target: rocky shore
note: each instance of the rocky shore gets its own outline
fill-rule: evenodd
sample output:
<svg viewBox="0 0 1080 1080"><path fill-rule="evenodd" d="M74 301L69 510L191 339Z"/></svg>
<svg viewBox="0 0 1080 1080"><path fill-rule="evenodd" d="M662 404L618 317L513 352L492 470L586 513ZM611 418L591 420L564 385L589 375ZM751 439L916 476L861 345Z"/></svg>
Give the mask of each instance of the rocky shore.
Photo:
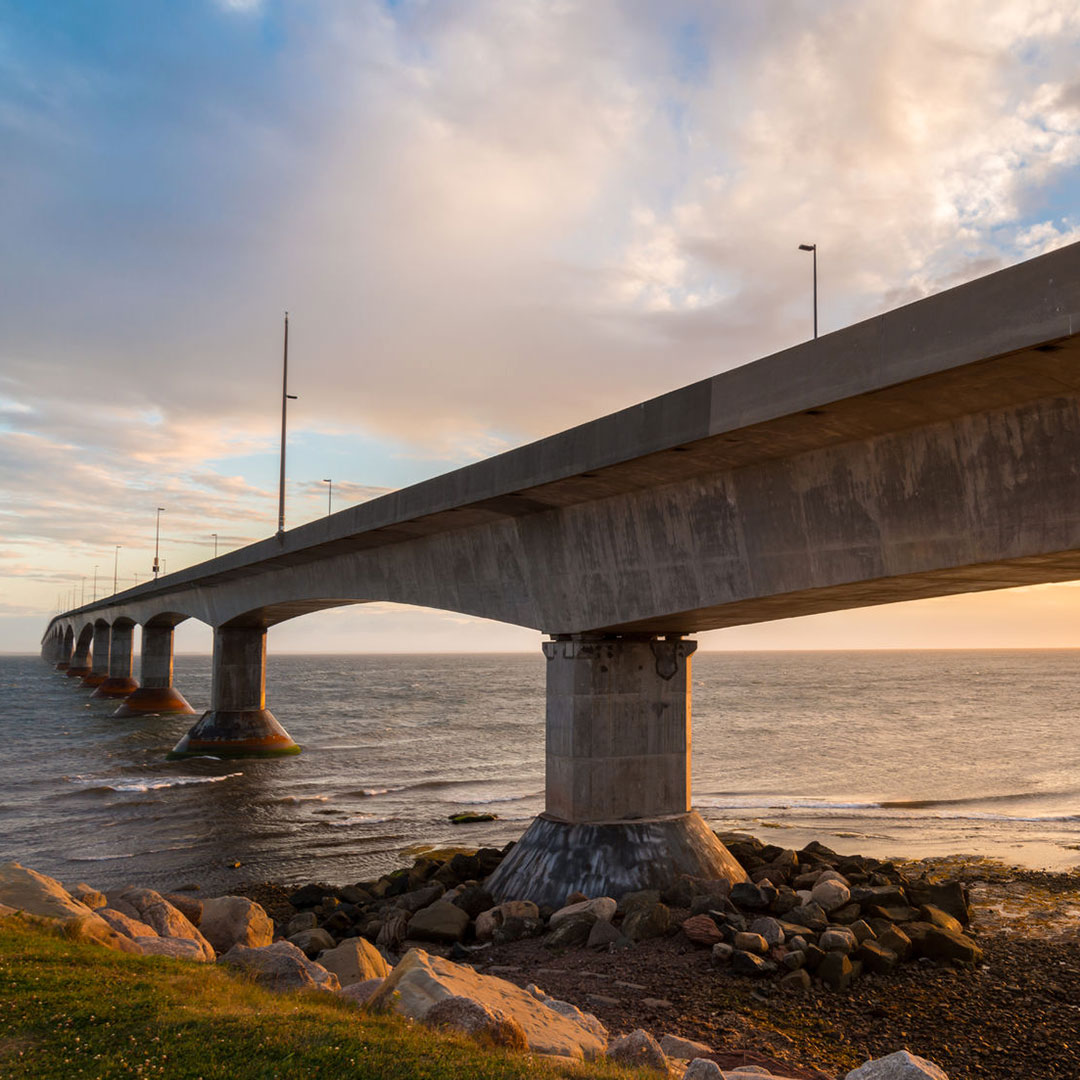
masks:
<svg viewBox="0 0 1080 1080"><path fill-rule="evenodd" d="M1080 1065L1080 876L1016 872L976 859L904 864L838 854L817 843L795 852L741 834L722 837L748 875L743 883L682 878L665 892L637 892L618 897L568 896L557 911L524 901L495 902L483 885L509 849L431 851L378 880L296 887L256 882L227 897L203 898L196 887L164 896L134 887L104 895L80 883L48 900L94 912L92 937L115 948L228 964L277 989L316 987L337 992L368 1008L390 1008L432 1025L455 1027L501 1045L588 1060L601 1055L696 1080L757 1070L794 1080L866 1080L1078 1077ZM0 872L0 913L26 881L27 870Z"/></svg>

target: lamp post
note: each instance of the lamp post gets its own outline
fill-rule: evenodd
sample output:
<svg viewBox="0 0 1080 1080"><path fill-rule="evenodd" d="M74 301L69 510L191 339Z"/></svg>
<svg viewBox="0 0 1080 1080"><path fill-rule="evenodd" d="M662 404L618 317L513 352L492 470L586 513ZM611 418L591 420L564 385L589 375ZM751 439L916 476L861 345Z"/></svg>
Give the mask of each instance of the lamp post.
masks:
<svg viewBox="0 0 1080 1080"><path fill-rule="evenodd" d="M215 533L210 535L212 535L214 542L214 558L216 559L218 552L218 535L219 534Z"/></svg>
<svg viewBox="0 0 1080 1080"><path fill-rule="evenodd" d="M114 556L114 583L113 594L115 595L118 590L118 553L122 546L123 545L115 545Z"/></svg>
<svg viewBox="0 0 1080 1080"><path fill-rule="evenodd" d="M157 506L156 513L155 550L154 558L152 568L153 579L157 579L160 570L159 557L160 521L160 515L165 509Z"/></svg>
<svg viewBox="0 0 1080 1080"><path fill-rule="evenodd" d="M80 599L80 606L85 606L85 585L86 579L84 575L81 579L81 583L80 590L81 588Z"/></svg>
<svg viewBox="0 0 1080 1080"><path fill-rule="evenodd" d="M98 567L97 565L94 566L93 581L93 602L96 602L97 598L97 592L96 594L97 584L97 577Z"/></svg>
<svg viewBox="0 0 1080 1080"><path fill-rule="evenodd" d="M816 255L817 248L816 244L799 244L799 250L802 251L812 252L813 256L813 316L814 338L817 339L818 335L817 272Z"/></svg>
<svg viewBox="0 0 1080 1080"><path fill-rule="evenodd" d="M332 479L325 478L321 481L329 485L328 490L328 517L332 512Z"/></svg>
<svg viewBox="0 0 1080 1080"><path fill-rule="evenodd" d="M284 320L283 370L282 393L281 432L280 461L278 528L278 536L284 532L285 509L286 449L287 405L288 400L296 400L296 395L290 395L287 391L288 337L288 313L286 310Z"/></svg>

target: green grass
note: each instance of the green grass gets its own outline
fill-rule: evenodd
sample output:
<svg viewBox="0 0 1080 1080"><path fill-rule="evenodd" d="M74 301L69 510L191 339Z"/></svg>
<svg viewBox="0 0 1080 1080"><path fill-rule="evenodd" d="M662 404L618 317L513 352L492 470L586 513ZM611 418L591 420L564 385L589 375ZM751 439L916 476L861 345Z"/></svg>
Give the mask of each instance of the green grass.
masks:
<svg viewBox="0 0 1080 1080"><path fill-rule="evenodd" d="M467 1038L445 1035L395 1016L372 1016L329 993L274 994L220 967L153 957L127 956L96 945L67 940L61 933L11 918L0 920L0 1077L7 1079L150 1077L256 1080L327 1077L357 1080L523 1080L541 1077L621 1080L646 1075L604 1063L551 1065L536 1058L482 1047Z"/></svg>

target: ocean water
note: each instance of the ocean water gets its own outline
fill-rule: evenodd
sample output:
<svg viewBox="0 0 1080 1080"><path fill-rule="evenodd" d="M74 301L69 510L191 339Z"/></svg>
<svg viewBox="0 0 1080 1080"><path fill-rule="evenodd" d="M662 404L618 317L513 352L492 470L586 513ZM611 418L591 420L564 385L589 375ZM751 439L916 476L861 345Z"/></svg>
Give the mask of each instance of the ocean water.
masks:
<svg viewBox="0 0 1080 1080"><path fill-rule="evenodd" d="M297 757L264 761L165 761L166 754L192 722L192 717L112 718L115 703L100 702L35 656L0 658L0 854L72 883L83 880L102 888L133 882L166 890L194 880L210 891L253 880L353 882L398 866L416 845L499 845L517 837L543 805L544 659L525 655L269 656L267 676L267 704L305 751ZM1080 651L699 653L693 657L693 803L714 828L746 830L788 847L818 839L839 851L891 856L974 853L1034 867L1063 868L1080 865L1080 726L1077 703ZM198 710L207 706L210 682L209 657L177 657L176 684ZM460 810L491 810L497 822L453 827L447 816Z"/></svg>

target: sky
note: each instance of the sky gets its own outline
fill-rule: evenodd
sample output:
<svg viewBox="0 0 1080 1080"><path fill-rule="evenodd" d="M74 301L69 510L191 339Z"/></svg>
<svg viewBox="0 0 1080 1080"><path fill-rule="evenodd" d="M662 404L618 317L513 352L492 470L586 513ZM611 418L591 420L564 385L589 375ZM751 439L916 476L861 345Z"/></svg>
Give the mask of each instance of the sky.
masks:
<svg viewBox="0 0 1080 1080"><path fill-rule="evenodd" d="M421 480L793 345L811 335L810 262L798 243L818 244L821 333L1080 239L1080 3L1051 0L768 0L731 4L673 0L191 0L183 4L138 0L0 0L0 652L34 652L49 615L83 597L149 576L158 505L165 570L177 570L276 530L282 315L290 310L289 526L326 513L329 477L336 508ZM701 634L704 649L1080 646L1079 591L1059 585L909 603ZM372 604L306 616L272 629L270 648L292 651L536 650L539 634L450 613ZM178 651L208 651L210 628L191 623L177 630Z"/></svg>

